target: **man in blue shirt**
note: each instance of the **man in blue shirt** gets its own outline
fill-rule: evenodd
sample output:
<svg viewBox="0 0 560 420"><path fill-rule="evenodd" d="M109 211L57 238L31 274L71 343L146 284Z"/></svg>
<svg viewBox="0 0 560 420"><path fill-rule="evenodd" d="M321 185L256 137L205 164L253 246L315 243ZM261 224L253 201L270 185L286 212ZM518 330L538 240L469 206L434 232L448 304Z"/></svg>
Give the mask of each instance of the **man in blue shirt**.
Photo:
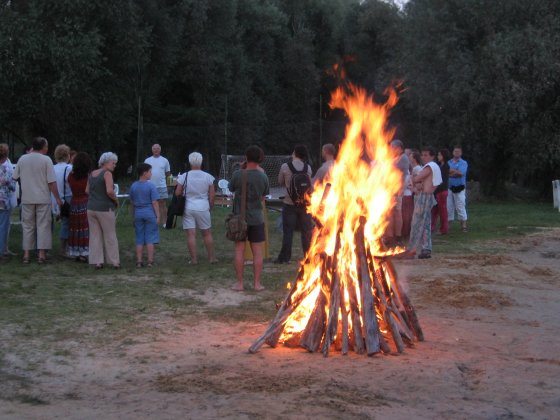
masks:
<svg viewBox="0 0 560 420"><path fill-rule="evenodd" d="M450 168L449 173L449 189L447 201L448 215L448 220L452 222L455 218L455 212L457 212L458 220L460 221L463 232L467 232L466 192L466 178L468 167L468 163L462 159L462 150L461 146L455 146L453 150L453 158L448 163Z"/></svg>

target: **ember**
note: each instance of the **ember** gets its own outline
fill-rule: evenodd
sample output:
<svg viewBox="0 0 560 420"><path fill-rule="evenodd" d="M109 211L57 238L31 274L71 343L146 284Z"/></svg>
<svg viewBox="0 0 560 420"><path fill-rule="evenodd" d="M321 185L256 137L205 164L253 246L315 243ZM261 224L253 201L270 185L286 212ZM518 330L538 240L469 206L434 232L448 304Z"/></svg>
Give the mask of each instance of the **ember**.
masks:
<svg viewBox="0 0 560 420"><path fill-rule="evenodd" d="M343 108L349 116L349 124L335 165L323 184L317 185L310 199L309 209L317 225L310 248L301 265L295 282L268 329L248 350L254 354L265 342L273 347L281 343L288 346L300 346L312 352L321 350L326 357L333 347L345 354L352 348L356 352L371 355L380 352L403 351L405 346L412 346L415 340L423 341L423 334L411 303L398 281L391 257L405 250L398 248L389 251L383 246L381 238L387 226L389 213L393 205L393 198L402 185L401 177L393 165L393 158L388 145L395 131L386 129L387 113L396 104L397 96L393 90L387 91L388 99L385 104L378 104L363 90L350 85L347 89L339 88L333 93L330 108Z"/></svg>

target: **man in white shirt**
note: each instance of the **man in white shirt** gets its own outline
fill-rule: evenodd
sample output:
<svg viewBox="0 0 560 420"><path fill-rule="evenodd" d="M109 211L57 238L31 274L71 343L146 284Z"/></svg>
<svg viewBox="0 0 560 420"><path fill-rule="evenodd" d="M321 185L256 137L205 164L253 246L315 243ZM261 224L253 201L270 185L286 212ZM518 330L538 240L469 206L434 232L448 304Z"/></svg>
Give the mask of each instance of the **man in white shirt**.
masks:
<svg viewBox="0 0 560 420"><path fill-rule="evenodd" d="M336 148L333 144L329 143L322 146L322 158L324 159L324 163L322 165L317 171L315 175L312 180L313 185L318 182L322 182L324 178L328 175L335 162Z"/></svg>
<svg viewBox="0 0 560 420"><path fill-rule="evenodd" d="M51 194L55 197L56 204L61 207L62 203L58 192L53 164L50 158L46 155L48 151L48 141L42 137L38 137L33 140L33 149L31 153L22 156L18 161L13 176L15 180L21 179L21 193L23 244L24 255L23 262L29 264L30 250L38 248L38 263L44 264L47 250L52 248L51 211L52 211Z"/></svg>
<svg viewBox="0 0 560 420"><path fill-rule="evenodd" d="M412 180L417 192L416 191L414 202L414 210L411 229L410 240L407 249L407 257L413 258L416 254L417 248L421 246L421 252L418 256L419 259L431 258L432 245L431 234L431 209L436 203L433 193L436 187L443 182L439 165L434 161L435 155L434 149L430 147L424 147L421 152L421 158L424 165L421 171L413 176Z"/></svg>
<svg viewBox="0 0 560 420"><path fill-rule="evenodd" d="M153 155L145 160L144 162L151 165L152 169L152 176L150 182L154 183L159 195L158 203L160 212L160 219L164 224L167 219L167 208L166 203L168 195L166 179L171 173L169 161L165 157L161 156L161 146L155 143L152 147L152 151Z"/></svg>

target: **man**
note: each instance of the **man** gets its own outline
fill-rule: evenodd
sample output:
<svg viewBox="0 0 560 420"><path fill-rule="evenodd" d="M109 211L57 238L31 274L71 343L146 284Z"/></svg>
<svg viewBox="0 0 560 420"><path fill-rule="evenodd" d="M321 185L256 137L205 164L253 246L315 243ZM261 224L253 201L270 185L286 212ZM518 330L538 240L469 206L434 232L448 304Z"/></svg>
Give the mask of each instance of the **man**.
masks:
<svg viewBox="0 0 560 420"><path fill-rule="evenodd" d="M312 168L305 162L308 157L307 148L303 145L296 145L292 154L292 158L291 162L285 163L281 166L278 178L278 184L287 188L287 194L283 200L284 205L282 213L283 235L282 246L278 258L273 262L279 264L286 264L290 263L292 250L293 234L298 224L301 231L302 250L305 255L310 245L313 227L311 215L307 213L305 201L302 198L303 191L299 188L305 184L298 182L296 186L292 181L295 175L299 179L303 179L306 175L308 179L308 192L311 186L311 180Z"/></svg>
<svg viewBox="0 0 560 420"><path fill-rule="evenodd" d="M145 160L144 162L152 166L152 177L150 182L154 183L159 195L158 203L160 214L160 220L162 220L164 224L167 219L167 208L166 203L168 196L166 178L171 174L169 161L165 157L161 156L161 146L158 144L154 144L151 149L153 155Z"/></svg>
<svg viewBox="0 0 560 420"><path fill-rule="evenodd" d="M312 183L315 184L318 182L322 182L327 175L330 171L334 164L334 160L336 153L336 149L333 144L327 143L322 148L322 157L324 161L322 165L317 171L315 175L312 180Z"/></svg>
<svg viewBox="0 0 560 420"><path fill-rule="evenodd" d="M402 239L403 216L402 211L403 197L405 190L408 175L409 175L410 162L408 156L405 152L404 146L401 140L395 139L390 144L394 159L394 165L401 175L401 187L394 198L394 205L389 222L389 225L387 231L387 242L388 246L404 246Z"/></svg>
<svg viewBox="0 0 560 420"><path fill-rule="evenodd" d="M433 193L438 185L442 183L442 178L440 169L436 162L434 162L435 152L433 148L429 147L424 147L421 152L421 159L424 165L421 171L412 177L412 181L415 186L416 192L414 200L415 204L412 222L410 240L407 249L407 257L413 258L416 254L417 248L421 245L421 252L418 256L419 259L431 258L432 245L431 236L431 209L436 203Z"/></svg>
<svg viewBox="0 0 560 420"><path fill-rule="evenodd" d="M51 192L58 206L63 205L57 189L56 178L52 161L46 155L48 151L48 141L42 137L38 137L33 140L31 153L22 156L18 161L13 176L15 180L21 180L21 192L22 222L23 238L22 245L24 252L23 263L27 264L30 260L30 250L38 249L38 264L44 264L47 250L52 249L51 211L52 213Z"/></svg>
<svg viewBox="0 0 560 420"><path fill-rule="evenodd" d="M453 221L455 217L455 212L457 212L458 218L461 224L462 231L467 232L466 192L466 178L468 167L468 163L462 159L462 146L456 145L453 150L453 158L448 161L449 167L449 188L447 200L448 220Z"/></svg>
<svg viewBox="0 0 560 420"><path fill-rule="evenodd" d="M261 276L263 264L263 243L265 239L265 229L263 209L262 205L263 199L269 192L269 180L265 173L258 168L264 157L264 153L260 147L253 145L248 148L245 153L247 162L245 169L239 169L234 172L229 183L229 190L235 193L233 207L235 214L241 214L241 199L243 172L246 172L246 201L245 216L247 224L247 236L253 255L254 291L264 290L261 281ZM244 257L245 241L235 241L235 251L234 264L237 282L231 289L238 291L244 290L243 283Z"/></svg>

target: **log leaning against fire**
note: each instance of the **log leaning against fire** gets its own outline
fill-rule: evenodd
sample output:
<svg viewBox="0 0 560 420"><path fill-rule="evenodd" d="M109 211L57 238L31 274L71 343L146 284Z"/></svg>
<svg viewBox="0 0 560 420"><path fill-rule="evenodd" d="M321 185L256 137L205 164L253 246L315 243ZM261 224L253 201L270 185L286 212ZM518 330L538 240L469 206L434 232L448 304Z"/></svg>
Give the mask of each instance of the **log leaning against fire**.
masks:
<svg viewBox="0 0 560 420"><path fill-rule="evenodd" d="M395 350L400 353L404 351L405 343L412 347L414 340L423 341L424 337L414 309L408 297L399 284L395 269L389 256L378 257L373 254L364 236L365 219L362 219L356 235L356 268L358 275L357 284L338 267L337 257L340 246L339 234L332 257L324 253L314 257L320 260L320 274L315 283L303 284L306 266L311 263L309 254L301 265L294 284L280 307L276 316L262 336L257 339L249 349L249 353L255 353L265 342L272 347L277 347L288 319L313 289L320 287L311 313L304 329L285 340L284 344L290 346L298 345L312 352L321 351L325 357L333 345L341 350L342 354L347 354L351 346L357 354L366 351L370 356L380 352L387 353L391 352L390 341L394 344ZM324 229L321 225L317 238L321 237ZM328 192L328 187L321 198L325 199ZM356 288L361 293L358 300ZM344 222L339 219L339 227ZM350 280L353 284L344 285Z"/></svg>

